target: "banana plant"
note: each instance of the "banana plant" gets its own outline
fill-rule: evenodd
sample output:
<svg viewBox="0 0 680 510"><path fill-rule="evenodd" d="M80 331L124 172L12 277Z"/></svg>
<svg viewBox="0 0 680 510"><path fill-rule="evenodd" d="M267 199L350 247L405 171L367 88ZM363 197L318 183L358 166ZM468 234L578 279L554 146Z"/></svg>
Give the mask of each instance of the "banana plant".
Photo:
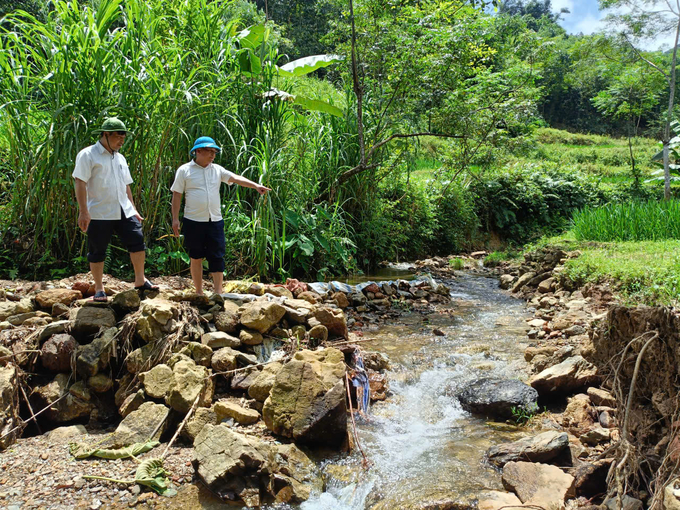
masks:
<svg viewBox="0 0 680 510"><path fill-rule="evenodd" d="M669 167L671 175L670 179L672 182L676 182L680 181L680 124L677 120L670 123L671 129L676 134L669 142L669 156L670 162ZM657 153L652 157L652 161L661 168L652 172L653 177L644 182L655 182L659 181L664 182L663 154L663 150Z"/></svg>

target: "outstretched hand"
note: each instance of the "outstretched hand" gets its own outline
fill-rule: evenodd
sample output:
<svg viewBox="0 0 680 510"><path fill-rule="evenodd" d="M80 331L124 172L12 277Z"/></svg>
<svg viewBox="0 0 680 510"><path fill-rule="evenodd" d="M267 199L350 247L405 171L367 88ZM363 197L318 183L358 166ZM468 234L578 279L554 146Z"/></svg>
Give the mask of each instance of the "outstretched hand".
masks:
<svg viewBox="0 0 680 510"><path fill-rule="evenodd" d="M258 192L260 195L264 195L269 191L272 189L262 185L256 185L255 188Z"/></svg>

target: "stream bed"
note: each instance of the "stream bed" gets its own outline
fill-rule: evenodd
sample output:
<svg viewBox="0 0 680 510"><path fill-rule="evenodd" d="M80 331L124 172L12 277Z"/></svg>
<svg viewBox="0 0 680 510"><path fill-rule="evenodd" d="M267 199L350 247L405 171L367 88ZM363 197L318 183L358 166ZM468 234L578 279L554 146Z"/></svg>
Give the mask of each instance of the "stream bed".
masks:
<svg viewBox="0 0 680 510"><path fill-rule="evenodd" d="M363 348L387 354L392 362L389 376L392 395L387 401L374 403L367 418L357 420L357 430L361 446L372 465L368 471L361 470L362 457L358 451L347 457L321 463L327 479L327 491L301 505L301 510L391 510L457 502L468 503L485 489L502 489L500 474L482 463L484 452L493 444L521 437L521 433L490 424L463 411L454 395L465 384L481 377L522 378L526 366L523 357L526 340L524 318L527 314L524 303L499 290L497 280L465 274L456 280L444 282L452 288L450 314L436 313L428 315L408 313L397 323L363 335L374 340L363 343ZM435 328L442 330L446 336L436 336L431 332Z"/></svg>

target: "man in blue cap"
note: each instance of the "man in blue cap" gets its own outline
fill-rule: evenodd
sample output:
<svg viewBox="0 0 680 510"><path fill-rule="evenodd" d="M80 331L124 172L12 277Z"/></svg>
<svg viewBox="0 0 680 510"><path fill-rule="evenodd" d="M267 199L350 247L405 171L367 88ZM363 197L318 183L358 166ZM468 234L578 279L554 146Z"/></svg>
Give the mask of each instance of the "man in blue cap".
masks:
<svg viewBox="0 0 680 510"><path fill-rule="evenodd" d="M79 207L78 227L88 234L88 259L95 284L94 301L106 301L107 297L103 285L103 274L106 251L114 230L129 252L135 275L135 288L141 291L159 289L146 279L144 274L145 256L145 246L141 225L142 218L133 202L130 185L133 181L125 158L118 152L124 143L128 131L121 120L114 117L105 119L100 129L95 130L101 134L98 142L80 151L77 156L73 173L76 197Z"/></svg>
<svg viewBox="0 0 680 510"><path fill-rule="evenodd" d="M184 243L190 257L190 271L197 295L203 295L203 258L208 260L208 271L212 274L214 293L223 294L223 282L225 246L224 223L221 213L220 187L223 182L229 185L235 184L254 189L263 196L270 189L229 171L213 162L216 156L222 150L211 137L199 137L190 152L193 160L178 168L172 188L172 226L174 235L178 238L180 230L179 212L181 206L182 194L186 194L182 231L184 235Z"/></svg>

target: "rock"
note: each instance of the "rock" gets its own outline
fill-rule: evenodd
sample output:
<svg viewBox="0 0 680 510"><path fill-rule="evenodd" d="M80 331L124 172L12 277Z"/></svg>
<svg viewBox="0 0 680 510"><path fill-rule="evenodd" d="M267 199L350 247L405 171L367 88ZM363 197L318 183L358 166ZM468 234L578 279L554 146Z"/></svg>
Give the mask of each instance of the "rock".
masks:
<svg viewBox="0 0 680 510"><path fill-rule="evenodd" d="M215 314L214 319L217 330L222 332L229 333L233 333L237 331L239 323L239 317L238 313L234 310L226 310Z"/></svg>
<svg viewBox="0 0 680 510"><path fill-rule="evenodd" d="M27 313L33 311L34 307L30 299L21 299L19 302L7 301L0 302L0 321L5 321L11 316L23 313Z"/></svg>
<svg viewBox="0 0 680 510"><path fill-rule="evenodd" d="M35 318L37 316L37 312L27 312L29 313L24 313L11 316L7 318L7 322L14 326L19 326L29 319Z"/></svg>
<svg viewBox="0 0 680 510"><path fill-rule="evenodd" d="M513 275L505 274L500 277L500 287L503 289L509 289L512 285L516 279Z"/></svg>
<svg viewBox="0 0 680 510"><path fill-rule="evenodd" d="M555 279L551 277L540 282L538 286L538 291L541 293L547 293L551 292L554 287Z"/></svg>
<svg viewBox="0 0 680 510"><path fill-rule="evenodd" d="M252 398L260 402L264 402L268 398L275 381L276 375L283 365L282 363L277 362L266 365L248 388L248 395Z"/></svg>
<svg viewBox="0 0 680 510"><path fill-rule="evenodd" d="M574 477L565 473L556 466L525 462L509 462L503 467L502 480L504 488L515 492L522 503L540 506L546 510L558 510L562 508L566 499L574 497Z"/></svg>
<svg viewBox="0 0 680 510"><path fill-rule="evenodd" d="M150 397L156 399L165 399L165 398L173 387L175 383L173 375L173 370L168 366L164 364L160 364L153 367L150 371L144 372L139 374L140 380L143 384L145 393Z"/></svg>
<svg viewBox="0 0 680 510"><path fill-rule="evenodd" d="M597 406L605 406L613 408L617 408L617 402L614 396L609 392L600 388L592 387L587 388L587 393L592 403Z"/></svg>
<svg viewBox="0 0 680 510"><path fill-rule="evenodd" d="M318 325L322 325L326 327L330 336L337 337L348 338L348 330L345 315L340 309L333 309L326 307L320 307L312 312L308 320L308 325L312 328Z"/></svg>
<svg viewBox="0 0 680 510"><path fill-rule="evenodd" d="M247 370L243 370L234 374L231 380L231 388L232 390L248 392L251 385L257 380L260 372L254 367Z"/></svg>
<svg viewBox="0 0 680 510"><path fill-rule="evenodd" d="M256 301L245 304L240 319L241 324L247 328L255 330L261 333L265 333L280 321L285 314L285 309L279 304L274 302L260 301Z"/></svg>
<svg viewBox="0 0 680 510"><path fill-rule="evenodd" d="M526 284L536 276L536 273L532 272L527 272L519 277L512 287L511 292L515 293L522 289Z"/></svg>
<svg viewBox="0 0 680 510"><path fill-rule="evenodd" d="M664 510L680 510L680 478L675 478L666 485L664 489L664 495L663 504Z"/></svg>
<svg viewBox="0 0 680 510"><path fill-rule="evenodd" d="M187 413L200 392L202 395L198 405L204 407L209 407L212 401L214 389L214 384L211 376L211 371L202 366L198 366L192 361L180 361L173 366L174 385L166 397L166 404L175 410L181 413Z"/></svg>
<svg viewBox="0 0 680 510"><path fill-rule="evenodd" d="M277 445L275 451L276 471L273 475L276 501L282 503L301 503L307 500L314 493L319 494L323 492L324 486L320 471L312 461L294 444Z"/></svg>
<svg viewBox="0 0 680 510"><path fill-rule="evenodd" d="M211 366L211 361L213 353L213 349L207 345L201 343L195 342L189 342L182 351L187 351L187 355L191 357L195 362L198 365L209 367Z"/></svg>
<svg viewBox="0 0 680 510"><path fill-rule="evenodd" d="M284 286L280 285L265 285L265 293L268 293L278 297L283 297L291 299L294 297L293 293Z"/></svg>
<svg viewBox="0 0 680 510"><path fill-rule="evenodd" d="M111 305L118 313L127 313L139 309L141 302L138 291L134 289L132 289L116 294L113 298Z"/></svg>
<svg viewBox="0 0 680 510"><path fill-rule="evenodd" d="M598 420L601 426L608 429L614 428L617 426L617 422L612 412L608 411L602 411L599 415Z"/></svg>
<svg viewBox="0 0 680 510"><path fill-rule="evenodd" d="M329 332L326 326L320 324L313 327L309 330L309 338L311 342L313 340L312 344L318 345L327 340Z"/></svg>
<svg viewBox="0 0 680 510"><path fill-rule="evenodd" d="M579 335L582 335L586 333L586 331L584 327L579 325L573 325L564 330L564 332L567 337L571 337Z"/></svg>
<svg viewBox="0 0 680 510"><path fill-rule="evenodd" d="M370 369L368 369L369 378L369 382L370 400L372 401L385 400L387 396L386 394L389 390L389 386L386 375L377 372Z"/></svg>
<svg viewBox="0 0 680 510"><path fill-rule="evenodd" d="M136 410L127 415L121 422L113 433L104 443L109 448L116 448L125 447L135 443L143 443L152 440L158 440L166 429L167 421L170 410L165 405L151 402L145 402Z"/></svg>
<svg viewBox="0 0 680 510"><path fill-rule="evenodd" d="M69 306L75 301L84 297L79 290L65 289L52 289L50 290L42 291L35 296L36 303L42 308L51 311L54 304L59 303Z"/></svg>
<svg viewBox="0 0 680 510"><path fill-rule="evenodd" d="M293 308L289 306L284 306L285 312L285 319L291 324L306 324L308 318L311 312L311 308L305 308L301 307L297 308ZM305 302L306 303L309 305L309 303Z"/></svg>
<svg viewBox="0 0 680 510"><path fill-rule="evenodd" d="M263 338L262 334L256 331L248 330L244 329L240 331L239 338L242 344L247 345L259 345L263 343Z"/></svg>
<svg viewBox="0 0 680 510"><path fill-rule="evenodd" d="M222 421L227 418L232 418L241 425L249 425L255 423L260 420L260 415L256 410L245 408L233 402L225 400L220 400L214 404L213 409L217 416L219 421Z"/></svg>
<svg viewBox="0 0 680 510"><path fill-rule="evenodd" d="M86 428L82 425L74 425L70 426L65 426L54 429L45 434L50 444L58 444L65 443L74 438L87 434Z"/></svg>
<svg viewBox="0 0 680 510"><path fill-rule="evenodd" d="M55 372L65 372L70 371L72 358L75 351L78 345L75 339L71 335L65 334L59 334L51 337L42 345L40 357L42 364L46 369Z"/></svg>
<svg viewBox="0 0 680 510"><path fill-rule="evenodd" d="M389 358L385 355L379 352L365 351L363 355L364 364L366 368L380 372L384 370L389 369Z"/></svg>
<svg viewBox="0 0 680 510"><path fill-rule="evenodd" d="M69 318L72 322L71 332L76 336L81 335L86 336L95 334L102 329L111 328L116 325L116 319L112 310L108 308L90 307L81 307L83 308L71 309Z"/></svg>
<svg viewBox="0 0 680 510"><path fill-rule="evenodd" d="M297 299L304 300L313 305L322 302L321 295L313 291L304 291L297 295Z"/></svg>
<svg viewBox="0 0 680 510"><path fill-rule="evenodd" d="M337 303L338 306L342 309L349 307L350 304L346 294L343 292L337 292L331 295L331 299L334 299Z"/></svg>
<svg viewBox="0 0 680 510"><path fill-rule="evenodd" d="M78 381L71 385L68 392L76 397L88 402L92 399L92 394L83 381Z"/></svg>
<svg viewBox="0 0 680 510"><path fill-rule="evenodd" d="M112 379L105 375L101 373L89 378L87 382L88 387L92 389L95 393L104 393L108 391L113 388L114 383Z"/></svg>
<svg viewBox="0 0 680 510"><path fill-rule="evenodd" d="M178 318L179 314L176 304L170 301L159 298L154 298L152 299L146 299L141 306L142 315L151 317L161 326L166 325L170 319Z"/></svg>
<svg viewBox="0 0 680 510"><path fill-rule="evenodd" d="M555 346L546 346L542 347L526 347L524 357L526 362L530 362L535 356L542 355L548 356L548 357L553 355L557 349Z"/></svg>
<svg viewBox="0 0 680 510"><path fill-rule="evenodd" d="M212 369L216 372L224 372L233 370L237 368L237 362L238 352L228 347L224 347L213 352L211 363Z"/></svg>
<svg viewBox="0 0 680 510"><path fill-rule="evenodd" d="M261 503L261 478L269 475L273 468L273 452L270 446L256 438L237 433L224 424L215 425L206 424L194 440L194 458L192 462L197 473L211 491L224 500L241 501L248 507L259 507Z"/></svg>
<svg viewBox="0 0 680 510"><path fill-rule="evenodd" d="M212 408L198 407L195 412L187 423L182 431L182 435L193 442L198 434L200 433L204 426L208 424L215 425L219 423L219 420L216 413Z"/></svg>
<svg viewBox="0 0 680 510"><path fill-rule="evenodd" d="M500 467L511 461L518 461L537 462L544 463L556 457L568 447L569 442L567 433L562 433L555 431L548 431L535 436L526 438L510 443L506 443L491 447L487 452L487 457L490 463Z"/></svg>
<svg viewBox="0 0 680 510"><path fill-rule="evenodd" d="M354 292L356 293L351 293L348 297L348 298L352 303L355 307L363 305L367 303L367 298L363 293L359 292Z"/></svg>
<svg viewBox="0 0 680 510"><path fill-rule="evenodd" d="M150 358L153 352L154 346L153 344L147 344L139 348L134 350L126 357L125 361L126 367L129 373L134 374L148 370L150 367L151 360Z"/></svg>
<svg viewBox="0 0 680 510"><path fill-rule="evenodd" d="M35 408L40 409L50 407L45 413L48 419L54 422L62 423L89 416L93 408L92 403L79 398L69 391L68 384L69 378L69 374L57 374L54 380L45 386L39 386L35 388L31 394L31 399ZM64 397L63 399L59 401L60 397Z"/></svg>
<svg viewBox="0 0 680 510"><path fill-rule="evenodd" d="M90 288L90 284L87 282L80 281L76 281L72 286L72 290L80 291L82 295L82 297L88 297L89 292Z"/></svg>
<svg viewBox="0 0 680 510"><path fill-rule="evenodd" d="M621 510L643 510L644 506L642 501L626 495L622 496L622 505ZM607 510L618 510L619 506L617 501L618 497L608 497L603 503L602 507Z"/></svg>
<svg viewBox="0 0 680 510"><path fill-rule="evenodd" d="M575 356L544 370L530 379L529 384L538 391L539 395L547 395L553 393L571 393L578 390L595 383L598 379L597 374L597 368L580 356Z"/></svg>
<svg viewBox="0 0 680 510"><path fill-rule="evenodd" d="M241 344L241 340L222 331L206 333L201 336L201 343L205 344L215 351L224 347L233 348L239 347Z"/></svg>
<svg viewBox="0 0 680 510"><path fill-rule="evenodd" d="M568 399L568 403L566 408L562 415L562 425L565 427L575 429L584 430L590 427L594 422L595 411L592 407L588 396L583 394L578 394Z"/></svg>
<svg viewBox="0 0 680 510"><path fill-rule="evenodd" d="M114 352L115 344L114 346L115 337L118 332L117 328L109 328L100 336L94 339L91 343L81 347L77 354L76 366L78 374L84 377L91 377L97 374L99 370L105 369L108 365L111 357Z"/></svg>
<svg viewBox="0 0 680 510"><path fill-rule="evenodd" d="M611 459L603 459L592 462L582 463L572 472L575 479L575 492L577 497L582 497L591 498L607 492L607 477L612 461Z"/></svg>
<svg viewBox="0 0 680 510"><path fill-rule="evenodd" d="M44 327L40 332L38 338L40 344L45 341L54 335L65 333L67 328L71 325L70 321L66 320L59 320L61 321L56 321Z"/></svg>
<svg viewBox="0 0 680 510"><path fill-rule="evenodd" d="M302 442L336 444L344 441L347 429L347 424L344 379L345 373L344 355L336 349L330 348L315 352L304 350L296 353L293 359L279 370L269 396L265 402L263 410L263 416L266 426L275 433Z"/></svg>
<svg viewBox="0 0 680 510"><path fill-rule="evenodd" d="M528 326L532 328L538 329L542 329L546 324L546 321L542 319L532 319L532 320L528 322Z"/></svg>
<svg viewBox="0 0 680 510"><path fill-rule="evenodd" d="M519 507L523 504L521 502L517 497L517 496L511 493L498 491L489 491L491 492L482 493L479 497L477 509L480 510L499 510L514 506Z"/></svg>
<svg viewBox="0 0 680 510"><path fill-rule="evenodd" d="M0 449L4 450L14 442L21 433L21 429L11 433L14 428L20 424L18 393L17 389L19 384L17 370L14 364L9 363L0 368L0 436L4 436L0 441Z"/></svg>
<svg viewBox="0 0 680 510"><path fill-rule="evenodd" d="M580 441L584 444L588 445L593 446L610 441L611 435L610 430L599 426L595 426L580 436Z"/></svg>
<svg viewBox="0 0 680 510"><path fill-rule="evenodd" d="M513 417L513 408L521 409L526 413L534 413L538 408L537 402L538 393L532 388L518 380L511 380L484 378L469 384L457 395L463 409L473 414L478 414L499 419L509 419Z"/></svg>
<svg viewBox="0 0 680 510"><path fill-rule="evenodd" d="M139 389L138 391L127 396L122 403L119 408L119 414L124 418L141 407L141 405L145 403L145 394L143 390Z"/></svg>

